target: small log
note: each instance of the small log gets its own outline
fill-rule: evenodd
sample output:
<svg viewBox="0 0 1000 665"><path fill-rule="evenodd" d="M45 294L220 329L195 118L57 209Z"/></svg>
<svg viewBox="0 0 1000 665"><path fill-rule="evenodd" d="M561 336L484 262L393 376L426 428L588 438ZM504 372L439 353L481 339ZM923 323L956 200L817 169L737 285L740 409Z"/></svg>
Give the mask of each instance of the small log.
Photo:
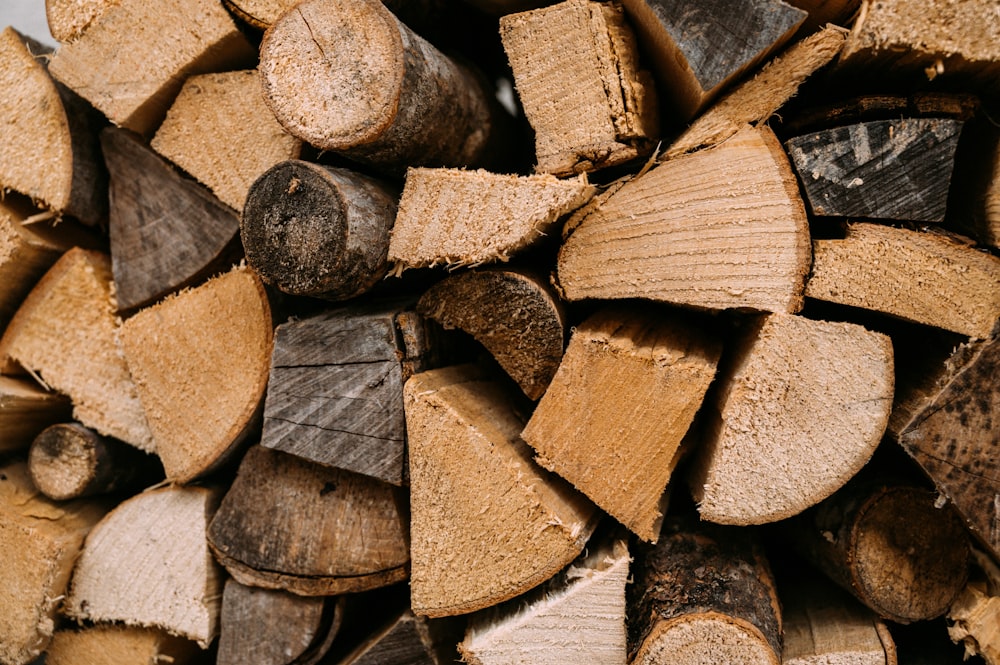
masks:
<svg viewBox="0 0 1000 665"><path fill-rule="evenodd" d="M281 161L299 158L302 146L301 142L284 131L265 103L256 69L194 76L187 80L151 143L152 148L207 186L224 203L238 212L242 210L250 185L260 174Z"/></svg>
<svg viewBox="0 0 1000 665"><path fill-rule="evenodd" d="M108 9L118 4L121 0L45 0L46 18L50 33L54 39L60 42L70 42L78 38Z"/></svg>
<svg viewBox="0 0 1000 665"><path fill-rule="evenodd" d="M100 436L97 432L78 423L58 423L45 428L32 442L28 457L28 466L33 484L48 498L60 501L108 493L136 491L154 484L163 478L163 468L157 458L117 440Z"/></svg>
<svg viewBox="0 0 1000 665"><path fill-rule="evenodd" d="M414 614L408 608L393 614L390 619L343 657L334 661L338 665L380 665L384 663L404 663L418 665L451 665L457 662L456 644L461 635L454 630L452 623L446 620L431 620Z"/></svg>
<svg viewBox="0 0 1000 665"><path fill-rule="evenodd" d="M516 88L528 120L535 132L536 172L567 176L623 163L650 154L659 135L657 99L651 75L639 67L638 48L621 6L616 2L602 3L589 0L567 0L549 7L503 16L500 20L501 38L513 71Z"/></svg>
<svg viewBox="0 0 1000 665"><path fill-rule="evenodd" d="M583 177L561 181L546 173L529 176L502 175L482 171L412 168L408 171L389 245L388 259L396 264L395 273L404 269L442 265L452 268L504 261L553 232L559 219L586 203L596 191Z"/></svg>
<svg viewBox="0 0 1000 665"><path fill-rule="evenodd" d="M455 274L434 285L418 300L417 311L441 324L446 329L458 328L469 334L483 345L518 385L529 399L536 400L542 396L556 372L563 354L566 326L564 308L548 284L532 274L508 270L479 270Z"/></svg>
<svg viewBox="0 0 1000 665"><path fill-rule="evenodd" d="M170 635L161 629L142 628L109 624L104 624L75 629L57 630L45 657L45 665L148 665L156 663L168 663L172 665L193 665L202 661L201 650L194 641Z"/></svg>
<svg viewBox="0 0 1000 665"><path fill-rule="evenodd" d="M597 515L592 504L566 484L537 467L531 460L531 449L518 437L523 425L510 395L471 366L459 366L415 374L404 386L411 492L411 602L414 613L434 617L462 614L488 607L523 593L552 577L579 554L595 526Z"/></svg>
<svg viewBox="0 0 1000 665"><path fill-rule="evenodd" d="M414 313L405 313L411 302L392 301L337 309L301 320L286 323L277 327L265 404L261 445L328 466L362 474L396 485L406 483L405 425L402 386L412 373L428 369L432 363L430 341L423 319ZM410 345L404 341L403 326L410 327Z"/></svg>
<svg viewBox="0 0 1000 665"><path fill-rule="evenodd" d="M791 167L773 132L766 128L744 129L715 148L672 159L620 187L609 196L582 208L565 227L568 236L559 252L556 280L564 298L573 301L589 298L641 298L711 309L744 308L783 312L797 312L803 305L802 293L810 261L808 224Z"/></svg>
<svg viewBox="0 0 1000 665"><path fill-rule="evenodd" d="M212 274L229 266L238 255L239 217L202 186L182 176L167 162L155 153L137 136L125 130L108 129L101 133L101 142L110 175L110 242L118 308L123 311L133 311L179 289L202 281Z"/></svg>
<svg viewBox="0 0 1000 665"><path fill-rule="evenodd" d="M78 621L119 622L128 626L153 627L197 642L204 649L217 635L223 578L208 549L206 529L219 500L219 490L202 487L184 487L172 486L141 493L121 503L93 528L76 564L64 609L65 615Z"/></svg>
<svg viewBox="0 0 1000 665"><path fill-rule="evenodd" d="M772 314L758 320L747 333L718 389L718 401L689 481L702 519L723 524L759 524L788 518L831 496L866 464L882 439L891 410L894 379L893 353L890 338L855 324L815 321L795 316Z"/></svg>
<svg viewBox="0 0 1000 665"><path fill-rule="evenodd" d="M236 580L243 584L271 589L284 589L300 595L332 595L362 591L392 584L406 579L409 554L407 550L404 490L368 477L318 465L287 454L255 446L246 453L237 476L211 524L207 539L216 557Z"/></svg>
<svg viewBox="0 0 1000 665"><path fill-rule="evenodd" d="M254 61L255 50L238 30L220 2L203 2L199 0L166 0L153 6L142 0L120 0L117 4L107 7L75 41L63 44L50 61L50 70L54 78L79 94L117 125L144 135L151 134L160 123L186 77L194 74L245 67Z"/></svg>
<svg viewBox="0 0 1000 665"><path fill-rule="evenodd" d="M881 312L909 321L937 327L976 338L989 338L1000 313L1000 259L975 249L965 239L932 232L916 231L864 223L848 224L845 239L820 239L813 241L813 269L805 290L807 297Z"/></svg>
<svg viewBox="0 0 1000 665"><path fill-rule="evenodd" d="M27 449L36 436L47 427L69 417L71 412L71 405L64 395L43 390L34 382L12 377L0 376L0 454Z"/></svg>
<svg viewBox="0 0 1000 665"><path fill-rule="evenodd" d="M603 542L557 577L525 598L474 616L459 648L463 662L473 665L513 665L517 663L533 663L539 665L559 665L567 663L586 663L590 665L626 665L625 590L629 574L629 552L625 540L609 540Z"/></svg>
<svg viewBox="0 0 1000 665"><path fill-rule="evenodd" d="M80 501L57 504L40 495L32 485L24 463L13 463L0 468L0 559L5 563L0 569L0 662L21 665L27 664L46 649L52 637L61 600L68 584L73 567L87 533L104 515L107 508L98 502Z"/></svg>
<svg viewBox="0 0 1000 665"><path fill-rule="evenodd" d="M617 308L602 310L577 327L554 379L521 435L536 450L539 465L564 477L596 504L644 540L655 543L662 521L666 488L679 457L680 445L715 375L722 342L700 321L687 321L657 310L642 314Z"/></svg>
<svg viewBox="0 0 1000 665"><path fill-rule="evenodd" d="M955 643L962 643L965 647L965 658L980 654L988 665L1000 665L1000 567L985 554L977 550L972 551L978 569L975 575L949 608L948 615L949 622L948 635Z"/></svg>
<svg viewBox="0 0 1000 665"><path fill-rule="evenodd" d="M782 619L770 568L751 531L705 525L681 518L672 518L665 522L657 545L639 549L633 566L634 582L628 589L628 640L629 662L639 665L718 663L756 665L780 663Z"/></svg>
<svg viewBox="0 0 1000 665"><path fill-rule="evenodd" d="M71 397L75 419L105 435L117 438L148 452L153 449L153 440L132 378L125 363L118 335L111 290L111 262L105 254L75 247L63 255L38 283L18 310L0 341L0 371L10 374L22 367L40 377L53 389Z"/></svg>
<svg viewBox="0 0 1000 665"><path fill-rule="evenodd" d="M165 471L169 480L183 484L205 474L223 464L258 423L266 386L273 343L273 327L269 300L260 279L251 271L240 266L192 290L181 293L135 315L122 325L119 337Z"/></svg>
<svg viewBox="0 0 1000 665"><path fill-rule="evenodd" d="M806 18L807 13L779 0L751 0L735 6L720 0L708 2L693 0L622 0L635 26L640 45L648 52L665 104L664 115L670 114L674 124L686 123L706 107L723 90L763 61L788 41Z"/></svg>
<svg viewBox="0 0 1000 665"><path fill-rule="evenodd" d="M286 293L338 300L348 299L369 290L385 276L389 268L387 256L391 230L396 216L398 195L386 183L346 170L298 161L285 161L269 169L251 185L239 227L248 262L263 279Z"/></svg>

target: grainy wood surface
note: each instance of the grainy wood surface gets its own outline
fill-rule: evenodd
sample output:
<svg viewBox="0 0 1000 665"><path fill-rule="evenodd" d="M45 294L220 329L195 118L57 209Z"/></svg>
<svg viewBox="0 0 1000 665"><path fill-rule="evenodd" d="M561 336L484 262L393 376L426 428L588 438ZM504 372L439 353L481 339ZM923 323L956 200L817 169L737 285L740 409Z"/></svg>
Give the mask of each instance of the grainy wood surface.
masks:
<svg viewBox="0 0 1000 665"><path fill-rule="evenodd" d="M380 665L384 663L404 663L408 665L449 665L457 662L456 643L459 637L452 625L445 620L431 620L414 614L407 609L393 615L390 620L379 628L341 659L337 661L337 665Z"/></svg>
<svg viewBox="0 0 1000 665"><path fill-rule="evenodd" d="M69 628L57 630L46 654L45 665L147 665L163 662L173 665L203 665L206 659L196 643L187 639L170 635L161 629L131 627L112 624L102 624L73 629Z"/></svg>
<svg viewBox="0 0 1000 665"><path fill-rule="evenodd" d="M72 408L68 399L63 395L45 390L33 381L16 377L0 376L0 451L5 453L26 449L40 432L50 425L67 419L70 415Z"/></svg>
<svg viewBox="0 0 1000 665"><path fill-rule="evenodd" d="M45 0L45 13L50 33L54 39L60 42L67 42L78 38L102 14L109 8L117 4L121 0Z"/></svg>

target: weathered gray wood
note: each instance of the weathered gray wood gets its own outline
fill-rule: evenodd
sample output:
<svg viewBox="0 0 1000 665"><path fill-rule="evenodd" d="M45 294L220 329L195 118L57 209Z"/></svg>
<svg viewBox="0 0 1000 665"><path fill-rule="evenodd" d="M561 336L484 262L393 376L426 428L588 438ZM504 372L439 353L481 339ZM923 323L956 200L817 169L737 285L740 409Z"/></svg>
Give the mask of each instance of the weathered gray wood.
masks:
<svg viewBox="0 0 1000 665"><path fill-rule="evenodd" d="M336 661L336 665L380 665L388 663L397 663L409 665L446 665L456 662L458 653L456 645L460 635L455 629L456 623L446 620L432 620L414 615L408 608L397 613L342 659Z"/></svg>

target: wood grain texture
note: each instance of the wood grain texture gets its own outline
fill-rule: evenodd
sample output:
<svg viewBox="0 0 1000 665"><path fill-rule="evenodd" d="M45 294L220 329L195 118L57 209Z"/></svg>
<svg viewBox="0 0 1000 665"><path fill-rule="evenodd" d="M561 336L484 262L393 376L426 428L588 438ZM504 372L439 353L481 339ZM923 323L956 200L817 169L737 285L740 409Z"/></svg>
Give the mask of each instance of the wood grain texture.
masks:
<svg viewBox="0 0 1000 665"><path fill-rule="evenodd" d="M949 623L948 634L952 641L965 645L965 658L979 654L988 665L998 665L1000 661L1000 566L983 552L973 549L973 555L977 568L974 576L949 609L948 614Z"/></svg>
<svg viewBox="0 0 1000 665"><path fill-rule="evenodd" d="M94 21L109 8L117 4L121 0L45 0L45 13L50 33L54 39L60 42L68 42L80 37Z"/></svg>
<svg viewBox="0 0 1000 665"><path fill-rule="evenodd" d="M956 159L955 171L952 178L953 185L948 204L948 218L949 228L955 228L984 244L996 249L1000 247L1000 129L981 114L971 122L966 123Z"/></svg>
<svg viewBox="0 0 1000 665"><path fill-rule="evenodd" d="M626 183L603 200L598 199L581 209L566 226L567 237L558 255L556 280L564 297L571 301L592 298L641 298L711 309L743 308L784 312L799 311L803 302L802 294L810 259L806 214L788 160L770 129L744 129L717 147L673 159Z"/></svg>
<svg viewBox="0 0 1000 665"><path fill-rule="evenodd" d="M149 665L153 663L166 662L172 665L194 665L204 661L201 650L195 642L180 637L172 636L160 629L131 627L112 624L103 624L73 629L67 628L56 631L50 646L46 652L45 661L47 665Z"/></svg>
<svg viewBox="0 0 1000 665"><path fill-rule="evenodd" d="M434 617L468 613L510 599L549 579L580 553L596 522L596 509L582 496L532 463L530 448L518 437L524 422L517 414L514 399L497 383L489 380L473 367L465 365L416 374L404 385L411 495L411 602L414 613Z"/></svg>
<svg viewBox="0 0 1000 665"><path fill-rule="evenodd" d="M976 338L989 338L1000 313L1000 259L975 249L962 237L862 223L848 225L845 238L813 241L813 270L806 287L806 297L879 311L908 321L934 326Z"/></svg>
<svg viewBox="0 0 1000 665"><path fill-rule="evenodd" d="M384 663L405 663L409 665L450 665L457 662L457 651L455 646L459 636L454 629L454 625L446 620L431 620L414 614L408 608L399 613L394 614L389 621L380 627L341 659L337 661L337 665L380 665Z"/></svg>
<svg viewBox="0 0 1000 665"><path fill-rule="evenodd" d="M236 247L239 220L234 211L224 205L204 187L181 175L166 161L155 153L136 134L120 129L106 129L100 134L107 168L111 174L109 228L112 263L119 309L129 312L150 304L170 293L203 280L229 265L240 252Z"/></svg>
<svg viewBox="0 0 1000 665"><path fill-rule="evenodd" d="M70 415L72 407L68 399L63 395L42 389L36 382L14 377L0 376L0 452L6 453L26 449L40 432L50 425L67 419Z"/></svg>
<svg viewBox="0 0 1000 665"><path fill-rule="evenodd" d="M820 29L832 23L838 26L850 27L861 5L861 0L790 0L789 4L804 10L808 12L808 16L797 35L808 34Z"/></svg>
<svg viewBox="0 0 1000 665"><path fill-rule="evenodd" d="M381 587L406 579L408 559L405 513L405 493L399 488L347 471L324 467L281 452L254 445L245 455L237 476L212 522L208 537L213 552L234 578L243 584L272 589L284 589L300 595L335 595Z"/></svg>

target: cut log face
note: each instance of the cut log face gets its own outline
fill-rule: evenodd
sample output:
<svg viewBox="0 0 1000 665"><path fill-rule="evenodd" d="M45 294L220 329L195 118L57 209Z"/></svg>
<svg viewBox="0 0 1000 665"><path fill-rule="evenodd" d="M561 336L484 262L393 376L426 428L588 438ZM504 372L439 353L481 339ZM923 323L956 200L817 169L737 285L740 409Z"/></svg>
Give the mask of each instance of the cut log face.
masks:
<svg viewBox="0 0 1000 665"><path fill-rule="evenodd" d="M498 384L488 380L469 365L415 374L404 386L411 490L411 602L414 613L433 617L461 614L491 606L525 592L548 579L579 554L593 530L597 515L592 503L532 463L530 448L518 437L524 423L516 414L510 397Z"/></svg>
<svg viewBox="0 0 1000 665"><path fill-rule="evenodd" d="M71 412L71 404L66 397L57 393L46 391L33 382L12 377L0 376L0 452L6 453L26 449L38 434L48 426L68 418Z"/></svg>
<svg viewBox="0 0 1000 665"><path fill-rule="evenodd" d="M762 319L749 334L730 371L722 381L713 422L689 481L702 519L723 524L759 524L791 517L833 494L862 468L878 446L887 424L892 403L894 378L892 345L888 337L854 324L815 321L793 316L772 314Z"/></svg>
<svg viewBox="0 0 1000 665"><path fill-rule="evenodd" d="M608 540L541 588L513 606L501 606L491 611L475 615L459 648L463 661L472 665L516 665L521 662L540 665L559 665L567 663L586 663L590 665L626 665L625 589L629 574L629 553L625 540ZM572 639L567 639L566 633L572 633Z"/></svg>
<svg viewBox="0 0 1000 665"><path fill-rule="evenodd" d="M222 0L231 12L249 25L259 29L265 30L275 23L281 14L297 4L296 0Z"/></svg>
<svg viewBox="0 0 1000 665"><path fill-rule="evenodd" d="M562 476L612 516L644 540L655 542L662 519L663 495L679 457L679 447L713 379L721 352L721 342L704 327L662 313L639 315L619 309L605 309L587 320L576 329L551 385L521 435L538 453L536 458L541 466Z"/></svg>
<svg viewBox="0 0 1000 665"><path fill-rule="evenodd" d="M200 662L198 657L202 652L194 641L170 635L161 629L141 628L107 624L91 626L75 630L66 629L57 631L46 654L45 665L146 665L163 662L173 665L184 665Z"/></svg>
<svg viewBox="0 0 1000 665"><path fill-rule="evenodd" d="M608 197L583 208L567 224L568 237L559 253L556 279L564 297L571 301L593 298L641 298L711 309L744 308L782 312L797 312L803 305L803 289L810 262L809 237L806 215L787 157L770 129L744 129L717 147L673 159L628 182Z"/></svg>
<svg viewBox="0 0 1000 665"><path fill-rule="evenodd" d="M21 306L0 342L0 367L10 372L17 364L41 377L51 388L69 396L73 403L73 415L75 419L103 434L117 438L146 451L151 451L154 444L137 391L122 354L111 291L111 265L107 256L98 252L73 248L52 266Z"/></svg>
<svg viewBox="0 0 1000 665"><path fill-rule="evenodd" d="M273 343L273 327L268 297L259 278L247 268L237 268L190 291L185 291L137 314L123 324L120 335L123 349L168 479L185 483L217 467L241 443L258 418L268 377L268 369Z"/></svg>
<svg viewBox="0 0 1000 665"><path fill-rule="evenodd" d="M121 503L92 530L76 565L65 607L66 616L79 620L120 622L130 626L154 627L196 641L205 649L217 634L223 579L208 549L206 530L219 498L219 491L201 487L168 487L141 493Z"/></svg>
<svg viewBox="0 0 1000 665"><path fill-rule="evenodd" d="M120 0L45 0L46 16L50 33L54 39L60 42L67 42L72 41L81 36L85 30L109 8L118 4Z"/></svg>
<svg viewBox="0 0 1000 665"><path fill-rule="evenodd" d="M989 338L1000 313L1000 259L977 250L961 239L938 234L869 224L853 224L848 227L845 239L814 240L814 266L805 291L808 297L877 311L913 322L934 326L976 338Z"/></svg>
<svg viewBox="0 0 1000 665"><path fill-rule="evenodd" d="M535 132L537 172L566 176L622 163L650 153L659 134L657 100L651 75L640 68L635 38L619 4L593 2L589 0L569 0L548 7L504 16L500 19L501 38L513 71L516 88L527 118Z"/></svg>
<svg viewBox="0 0 1000 665"><path fill-rule="evenodd" d="M210 188L221 201L238 212L242 210L250 186L257 177L273 165L285 160L298 158L301 151L301 142L285 132L264 102L258 72L253 69L233 72L192 76L186 82L151 143L151 147Z"/></svg>
<svg viewBox="0 0 1000 665"><path fill-rule="evenodd" d="M374 589L406 579L408 560L404 490L365 476L317 465L291 455L256 446L247 451L236 478L213 521L208 536L213 552L235 579L243 584L272 589L285 589L300 595L333 595Z"/></svg>
<svg viewBox="0 0 1000 665"><path fill-rule="evenodd" d="M480 170L410 168L408 172L389 244L388 259L396 263L396 270L441 265L451 268L503 261L552 232L558 220L587 202L596 190L583 177L561 181L548 174L528 176L502 175Z"/></svg>

